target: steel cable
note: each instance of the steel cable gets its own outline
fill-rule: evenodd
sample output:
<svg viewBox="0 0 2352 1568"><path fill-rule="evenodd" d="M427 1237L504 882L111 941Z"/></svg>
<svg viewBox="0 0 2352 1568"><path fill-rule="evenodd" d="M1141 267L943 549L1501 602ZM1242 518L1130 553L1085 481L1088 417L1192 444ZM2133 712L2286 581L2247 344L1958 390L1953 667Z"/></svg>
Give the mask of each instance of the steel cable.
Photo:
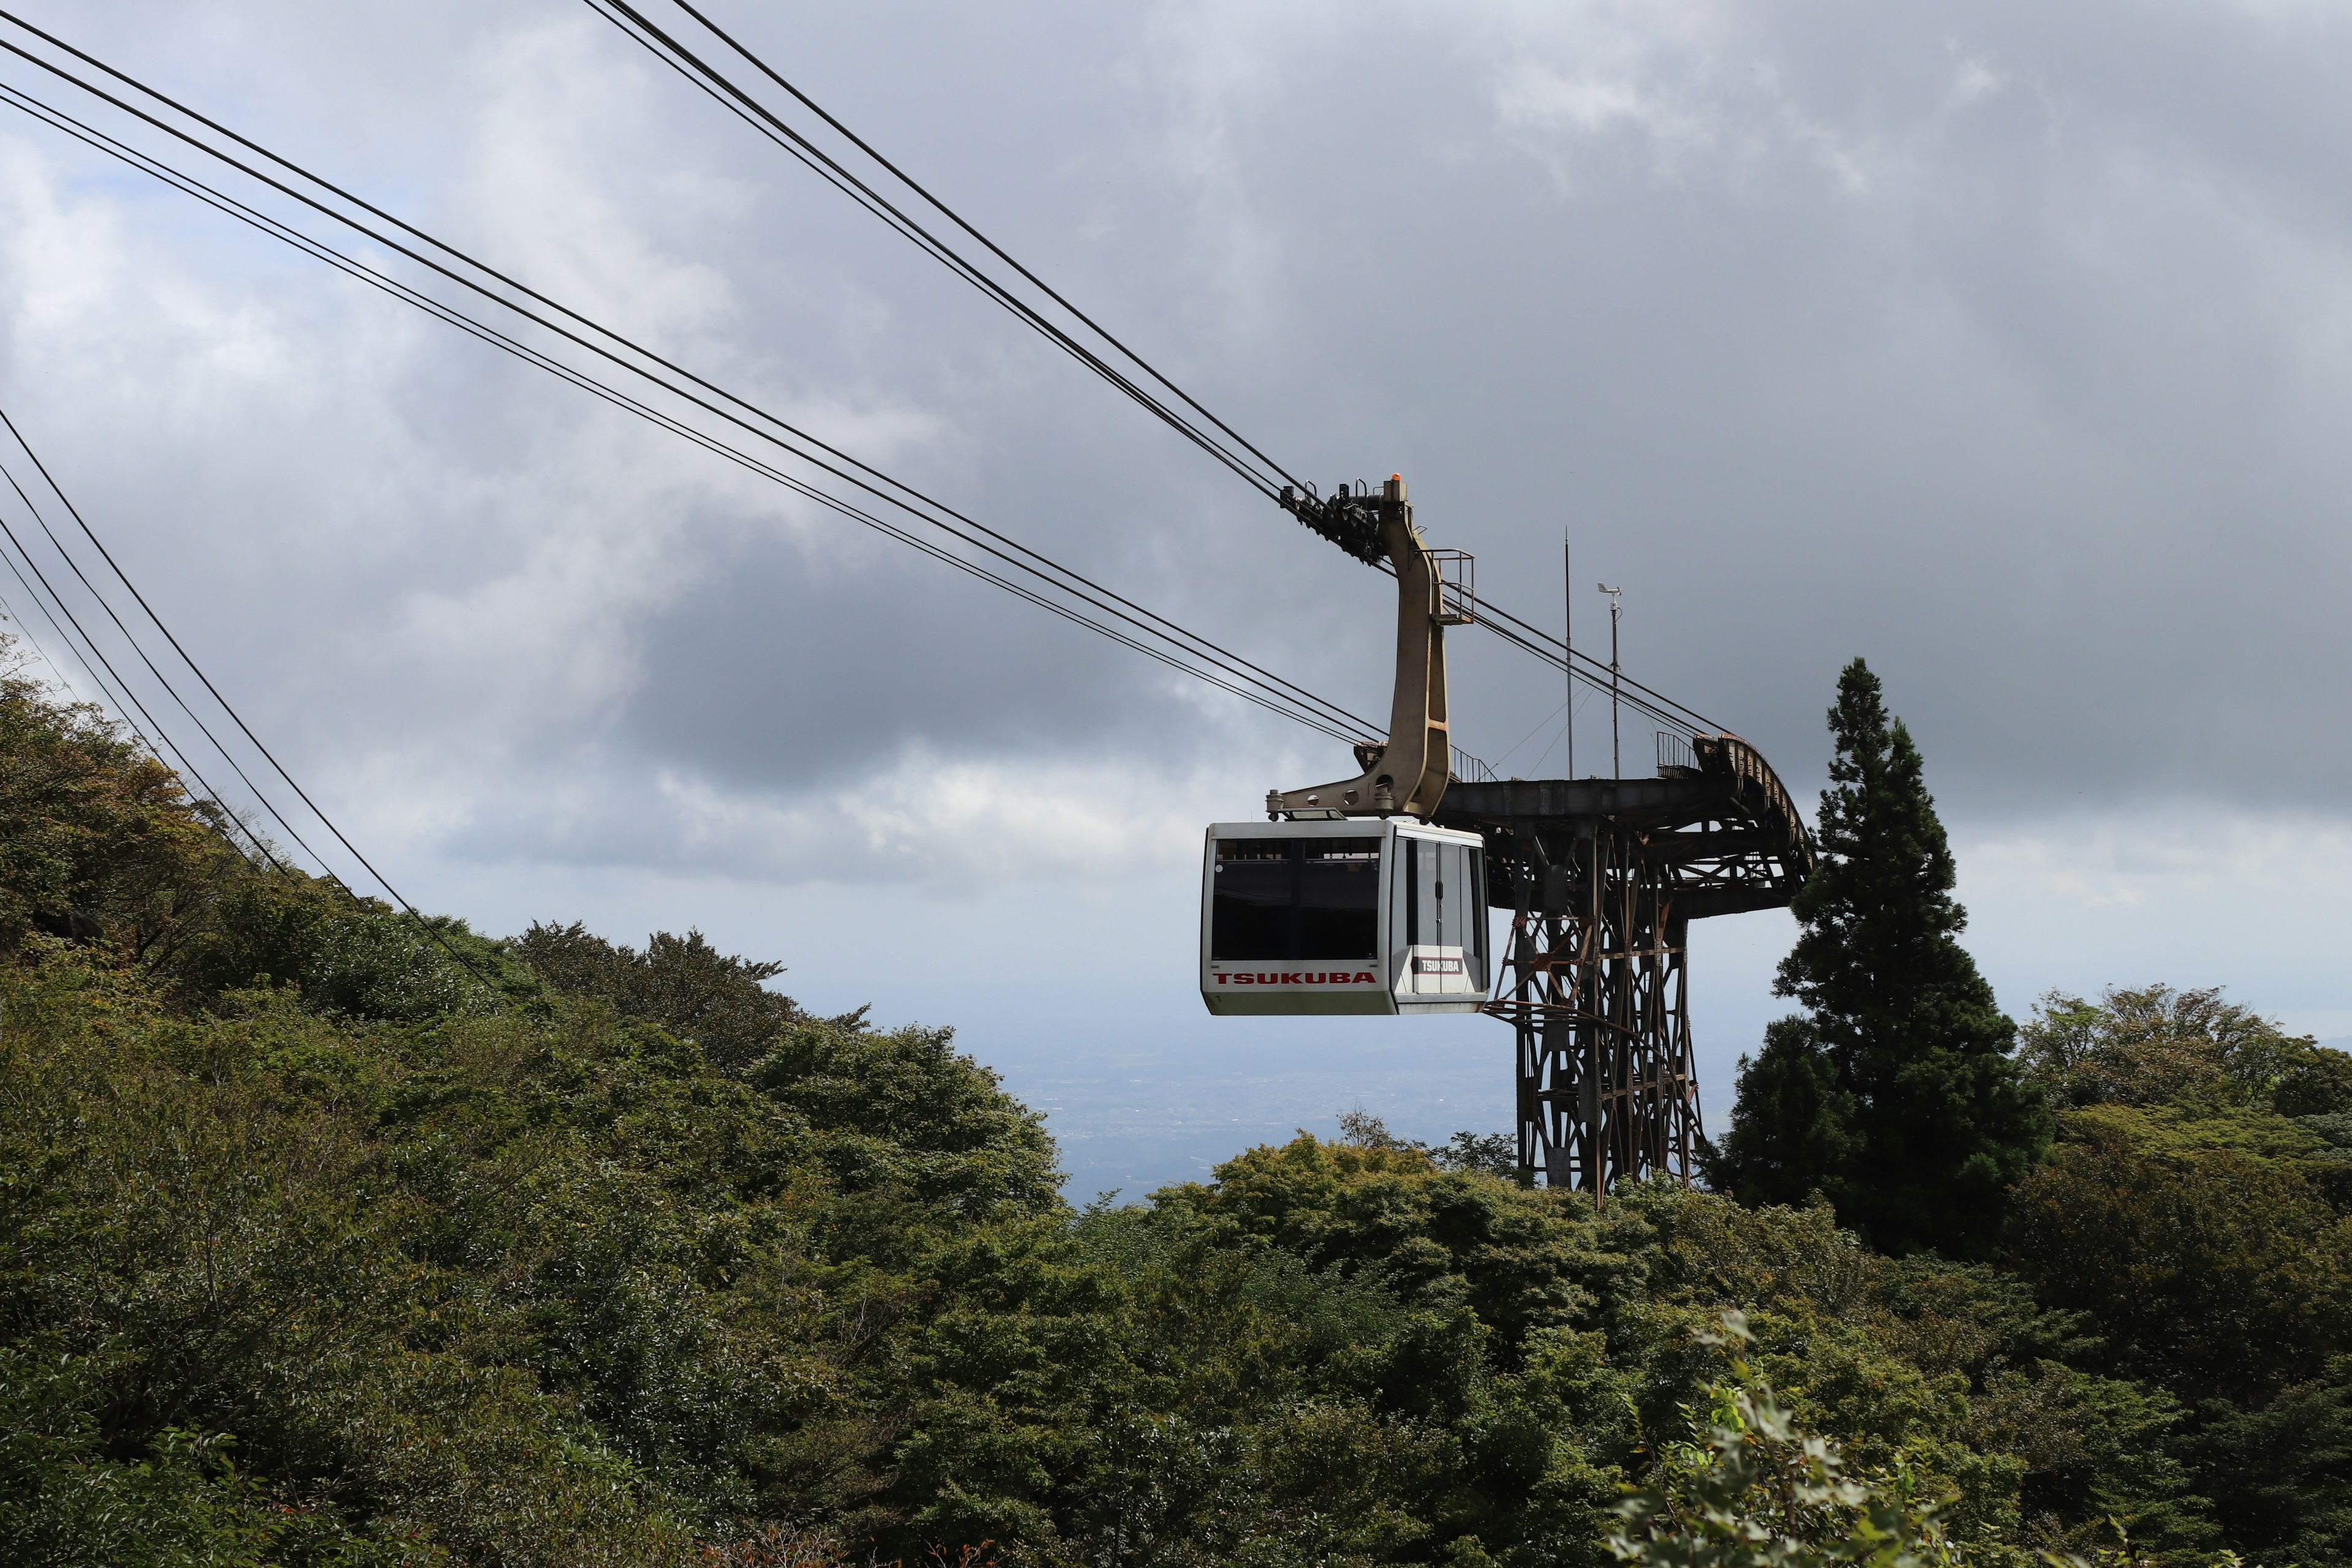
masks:
<svg viewBox="0 0 2352 1568"><path fill-rule="evenodd" d="M1266 689L1275 700L1251 700L1339 739L1350 739L1332 726L1351 728L1359 737L1375 733L1370 723L954 510L534 291L397 218L384 220L873 478L871 483L481 285L349 216L164 122L56 65L1 40L0 47L376 242L930 525L1006 562L1082 602L1091 595L1100 595L1092 606L1178 647L1183 654L1215 663L1232 679ZM267 216L18 89L0 86L0 92L21 109L110 154L169 182L186 193L639 414L799 488L790 481L712 437L658 414L625 394L621 394ZM226 129L159 94L149 94L369 213L381 211ZM987 540L971 538L908 502L906 497L938 510ZM835 507L866 523L906 539L855 507ZM123 73L93 59L98 68L143 92L150 91ZM1037 565L1017 560L985 541L993 539ZM835 499L809 489L803 492L827 505L835 506ZM1198 676L1197 668L1175 659L1161 660ZM1234 690L1226 681L1202 676L1222 689ZM90 58L60 42L58 47L88 60ZM1076 616L1070 617L1102 630L1097 623ZM998 586L1007 585L1000 577L985 576ZM941 559L956 562L956 557L942 554Z"/></svg>
<svg viewBox="0 0 2352 1568"><path fill-rule="evenodd" d="M460 275L303 193L235 159L182 130L170 125L19 47L0 40L0 47L24 59L268 186L477 293L595 353L735 424L899 508L919 514L919 508L929 508L954 521L957 525L988 536L1037 563L1047 574L1067 578L1086 591L1143 616L1180 640L1199 645L1194 651L1247 670L1247 679L1272 682L1325 711L1327 717L1347 724L1366 725L1366 721L1169 620L1162 617L1013 539L989 528L935 498L899 481L769 411L573 310L457 247L150 87L124 72L3 10L0 18L7 21L143 95L244 148L292 174L467 267L569 320L579 326L678 377L826 456L819 458L793 447L791 440L781 440L771 431L758 428L653 374L601 344L591 342L566 328L536 316L473 279ZM118 156L144 157L127 152L121 143L115 142L104 149ZM859 472L847 473L824 458L832 458ZM88 127L68 133L93 135L104 136ZM919 505L909 508L905 498L910 498ZM74 127L81 123L59 115ZM938 527L937 518L924 519Z"/></svg>
<svg viewBox="0 0 2352 1568"><path fill-rule="evenodd" d="M262 742L181 643L137 588L5 410L0 410L0 420L39 472L42 479L153 625L244 735L289 788L404 912L476 980L493 991L500 989L472 960L448 941L447 936L400 893L307 793ZM40 524L44 534L121 633L151 673L244 783L261 806L320 866L325 879L356 903L360 897L307 842L191 708L152 662L134 634L124 624L104 595L90 582L13 476L0 464L0 472ZM139 712L148 717L150 725L229 820L236 821L220 796L187 760L185 749L171 739L141 703ZM281 875L288 869L262 838L247 830L255 849ZM61 599L59 605L78 631L82 628ZM139 700L118 674L116 679L135 704ZM112 674L112 666L93 643L91 647ZM38 578L47 586L47 577L27 556ZM24 547L8 530L11 542Z"/></svg>
<svg viewBox="0 0 2352 1568"><path fill-rule="evenodd" d="M625 34L870 212L1003 304L1265 492L1272 493L1265 477L1247 473L1194 425L1139 390L971 262L943 243L625 0L583 0ZM1061 308L1295 489L1307 488L1118 339L687 0L670 0L678 9ZM1600 691L1612 689L1604 665L1484 599L1473 599L1482 621L1505 640ZM1699 735L1722 729L1694 710L1620 672L1614 678L1619 699L1671 728ZM1575 668L1579 659L1595 667L1591 672Z"/></svg>
<svg viewBox="0 0 2352 1568"><path fill-rule="evenodd" d="M145 733L133 732L153 751L169 752L175 770L194 780L209 799L231 820L236 819L222 803L223 798L181 747L159 723L84 626L6 520L4 509L0 509L0 534L5 536L49 597L49 605L40 605L45 616L102 691L107 688L89 661L92 657L112 680L117 709L128 722L134 712L145 726ZM286 868L264 842L248 832L254 849L281 872ZM81 641L77 646L56 619L59 613ZM246 852L225 829L218 829L241 854ZM12 559L10 565L21 584L25 581ZM30 584L26 584L28 595L34 593Z"/></svg>
<svg viewBox="0 0 2352 1568"><path fill-rule="evenodd" d="M25 504L57 553L62 559L93 600L105 614L142 664L171 700L196 726L206 741L229 766L247 788L299 847L324 869L327 863L301 837L299 831L280 815L246 773L242 766L215 736L156 666L138 639L123 623L113 605L88 577L78 562L57 537L40 509L26 493L5 463L0 463L0 478L5 478L10 488ZM53 479L4 409L0 409L0 424L5 424L9 432L32 460L51 489L65 505L77 522L81 524L84 532L97 544L96 537ZM136 589L132 587L100 543L99 546L101 555L106 557L109 565L131 590L134 597L172 643L174 650L180 652L183 659L205 684L208 690L212 689L210 682L179 647L176 640L154 616ZM218 803L220 796L198 774L198 780ZM278 869L285 869L270 852L264 847L263 852ZM224 700L222 707L234 720L236 716ZM250 731L246 731L248 740L252 739ZM212 693L218 700L217 690ZM239 727L243 728L242 721L238 720ZM257 839L257 847L261 843Z"/></svg>
<svg viewBox="0 0 2352 1568"><path fill-rule="evenodd" d="M1129 362L1205 419L1265 470L1259 474L1208 434L1117 371L919 225L625 0L586 0L589 5L660 58L667 49L673 68L707 84L704 90L723 102L733 101L768 128L771 139L785 138L802 162L819 161L839 189L853 187L864 205L922 244L929 252L1059 343L1156 416L1169 423L1269 496L1277 492L1277 481L1303 489L1299 480L928 190L686 0L672 2L768 79L776 84L932 208L939 212ZM644 36L631 30L619 17L632 21Z"/></svg>

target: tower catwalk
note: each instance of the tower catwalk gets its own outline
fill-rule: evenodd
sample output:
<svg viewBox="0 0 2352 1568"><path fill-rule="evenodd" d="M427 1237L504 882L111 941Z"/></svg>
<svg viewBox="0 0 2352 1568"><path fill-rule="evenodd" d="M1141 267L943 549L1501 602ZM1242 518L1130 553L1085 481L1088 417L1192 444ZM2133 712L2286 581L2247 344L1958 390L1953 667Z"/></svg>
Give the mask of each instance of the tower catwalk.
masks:
<svg viewBox="0 0 2352 1568"><path fill-rule="evenodd" d="M1786 792L1761 756L1735 735L1699 736L1686 751L1662 735L1658 778L1454 783L1434 820L1480 832L1487 846L1489 901L1514 911L1502 993L1486 1010L1512 1025L1516 1038L1518 1163L1522 1181L1605 1194L1620 1183L1661 1173L1688 1183L1702 1135L1687 1003L1686 942L1690 920L1786 905L1813 862L1809 837Z"/></svg>

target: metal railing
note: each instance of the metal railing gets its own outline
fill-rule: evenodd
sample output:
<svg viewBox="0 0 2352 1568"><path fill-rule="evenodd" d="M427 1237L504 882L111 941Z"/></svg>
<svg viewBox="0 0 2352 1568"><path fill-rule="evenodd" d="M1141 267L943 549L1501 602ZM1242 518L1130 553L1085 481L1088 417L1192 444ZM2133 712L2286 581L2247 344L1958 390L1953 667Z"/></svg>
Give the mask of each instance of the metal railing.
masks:
<svg viewBox="0 0 2352 1568"><path fill-rule="evenodd" d="M1656 731L1655 751L1657 773L1662 777L1672 777L1696 773L1699 770L1697 759L1689 741L1685 736L1671 731Z"/></svg>
<svg viewBox="0 0 2352 1568"><path fill-rule="evenodd" d="M1451 750L1451 763L1453 777L1457 781L1468 783L1497 783L1497 776L1488 763L1454 745Z"/></svg>
<svg viewBox="0 0 2352 1568"><path fill-rule="evenodd" d="M1433 610L1433 618L1442 626L1475 624L1475 558L1467 552L1451 549L1426 551L1433 571L1433 584L1436 601Z"/></svg>

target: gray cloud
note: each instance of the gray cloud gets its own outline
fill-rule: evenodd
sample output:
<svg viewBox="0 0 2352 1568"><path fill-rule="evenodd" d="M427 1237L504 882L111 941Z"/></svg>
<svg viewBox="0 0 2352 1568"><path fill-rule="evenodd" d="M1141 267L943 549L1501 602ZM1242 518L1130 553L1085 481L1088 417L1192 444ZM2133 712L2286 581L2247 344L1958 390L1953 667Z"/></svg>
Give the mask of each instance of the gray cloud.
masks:
<svg viewBox="0 0 2352 1568"><path fill-rule="evenodd" d="M738 18L761 47L1282 458L1320 480L1406 470L1433 539L1476 550L1491 594L1540 621L1556 616L1559 528L1576 528L1583 578L1627 583L1629 667L1763 743L1796 781L1819 766L1819 713L1840 660L1868 653L1924 738L1948 805L1998 815L2155 795L2336 808L2344 743L2323 720L2344 683L2346 355L2344 24L2323 9L1986 6L1939 19L1864 7L1254 7L1199 5L1124 13L1073 6L767 8ZM1317 747L821 515L15 121L0 127L12 237L0 246L7 391L198 644L291 748L425 834L532 820L533 802L583 786L658 815L668 778L761 808L888 775L910 756L1267 775ZM971 510L1369 713L1385 705L1381 589L652 66L580 7L517 3L373 15L257 4L57 6L36 16L810 423ZM1472 637L1456 654L1462 740L1497 752L1559 704L1556 677ZM667 828L604 839L597 853L677 854Z"/></svg>

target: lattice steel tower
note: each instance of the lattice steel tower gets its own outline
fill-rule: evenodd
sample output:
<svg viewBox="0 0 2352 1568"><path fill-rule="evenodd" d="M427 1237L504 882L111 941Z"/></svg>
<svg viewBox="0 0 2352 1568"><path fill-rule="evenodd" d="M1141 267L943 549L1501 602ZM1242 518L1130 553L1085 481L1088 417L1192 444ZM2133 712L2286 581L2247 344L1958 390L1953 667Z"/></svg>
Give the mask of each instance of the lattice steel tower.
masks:
<svg viewBox="0 0 2352 1568"><path fill-rule="evenodd" d="M1518 1164L1522 1180L1605 1194L1622 1182L1657 1173L1689 1182L1702 1131L1692 1058L1685 970L1686 931L1692 919L1785 906L1814 861L1809 837L1784 788L1759 753L1734 735L1700 736L1687 747L1663 734L1657 778L1453 783L1433 820L1481 833L1487 847L1490 900L1514 912L1501 988L1487 1012L1512 1024L1517 1042Z"/></svg>

